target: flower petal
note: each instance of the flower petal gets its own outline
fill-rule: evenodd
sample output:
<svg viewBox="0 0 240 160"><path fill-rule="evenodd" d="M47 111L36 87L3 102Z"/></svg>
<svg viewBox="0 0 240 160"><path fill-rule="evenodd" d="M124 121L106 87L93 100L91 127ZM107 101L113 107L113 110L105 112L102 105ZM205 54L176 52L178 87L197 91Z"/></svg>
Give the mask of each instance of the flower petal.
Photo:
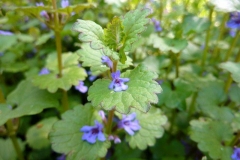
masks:
<svg viewBox="0 0 240 160"><path fill-rule="evenodd" d="M103 141L105 141L106 140L105 135L101 132L99 132L97 136L98 138L98 140Z"/></svg>
<svg viewBox="0 0 240 160"><path fill-rule="evenodd" d="M132 131L130 127L126 126L124 126L124 130L130 135L132 135L130 136L134 135L134 131Z"/></svg>
<svg viewBox="0 0 240 160"><path fill-rule="evenodd" d="M87 132L92 131L90 130L94 127L90 126L84 126L79 130L82 132Z"/></svg>

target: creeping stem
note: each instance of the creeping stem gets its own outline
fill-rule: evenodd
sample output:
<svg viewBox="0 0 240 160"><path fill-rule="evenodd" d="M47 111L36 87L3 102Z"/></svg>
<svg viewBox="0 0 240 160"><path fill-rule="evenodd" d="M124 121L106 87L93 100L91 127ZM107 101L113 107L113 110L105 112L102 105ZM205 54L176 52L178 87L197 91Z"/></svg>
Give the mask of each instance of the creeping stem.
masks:
<svg viewBox="0 0 240 160"><path fill-rule="evenodd" d="M56 0L52 0L52 4L54 11L54 31L56 39L57 58L58 60L58 69L59 73L58 75L60 79L62 76L62 54L61 56L62 52L61 35L61 28L62 28L60 24L59 23L59 16L57 12L57 9ZM62 91L62 98L63 112L68 110L69 106L68 105L68 100L67 91L63 90Z"/></svg>
<svg viewBox="0 0 240 160"><path fill-rule="evenodd" d="M19 144L16 136L16 131L14 129L12 119L9 119L6 124L7 125L8 135L10 138L13 144L15 150L17 154L19 160L24 160L24 158ZM6 102L2 92L0 88L0 104L3 103L5 103Z"/></svg>

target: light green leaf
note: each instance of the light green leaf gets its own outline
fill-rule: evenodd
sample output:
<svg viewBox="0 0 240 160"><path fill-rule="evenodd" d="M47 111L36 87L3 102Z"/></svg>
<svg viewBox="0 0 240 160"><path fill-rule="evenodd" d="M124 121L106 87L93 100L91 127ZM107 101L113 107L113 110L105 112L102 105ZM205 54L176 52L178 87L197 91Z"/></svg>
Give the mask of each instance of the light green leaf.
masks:
<svg viewBox="0 0 240 160"><path fill-rule="evenodd" d="M226 100L226 95L224 91L224 86L223 82L219 81L211 81L200 90L198 94L197 101L198 104L203 107L210 106L210 105L215 106L219 104L225 100ZM212 98L209 98L210 97Z"/></svg>
<svg viewBox="0 0 240 160"><path fill-rule="evenodd" d="M236 113L231 125L234 132L238 132L240 129L240 114L238 113Z"/></svg>
<svg viewBox="0 0 240 160"><path fill-rule="evenodd" d="M210 3L213 4L218 11L229 12L235 12L235 11L239 12L240 10L240 1L238 0L220 0L222 1L216 0L210 0Z"/></svg>
<svg viewBox="0 0 240 160"><path fill-rule="evenodd" d="M79 36L79 40L83 41L84 42L90 42L90 44L91 48L96 49L101 49L105 47L104 42L104 38L103 34L104 32L101 26L92 21L86 20L84 20L78 19L76 23L74 24L72 29L75 31L80 32Z"/></svg>
<svg viewBox="0 0 240 160"><path fill-rule="evenodd" d="M89 126L93 126L94 124L94 120L96 120L100 121L101 117L99 116L97 111L89 104L86 104L88 105L75 107L74 110L70 110L66 112L62 115L62 120L61 120L57 122L53 125L53 129L50 133L50 142L51 140L53 150L57 152L66 154L68 159L69 160L87 160L96 159L99 157L103 157L107 154L107 150L110 146L110 142L107 140L103 142L97 140L96 143L92 144L82 140L82 138L83 132L80 132L80 129L84 126L88 125Z"/></svg>
<svg viewBox="0 0 240 160"><path fill-rule="evenodd" d="M12 142L10 138L6 138L8 139L0 139L0 160L15 160L17 159L17 155ZM20 148L22 152L23 151L25 147L25 144L20 140L22 139L17 139L19 144L20 144Z"/></svg>
<svg viewBox="0 0 240 160"><path fill-rule="evenodd" d="M0 46L0 52L3 52L10 48L17 43L17 36L15 35L11 35L7 36L5 35L1 35L0 38L0 43L1 41Z"/></svg>
<svg viewBox="0 0 240 160"><path fill-rule="evenodd" d="M39 37L35 43L36 46L42 45L47 42L50 38L54 36L54 33L52 32L48 32L50 33L43 34Z"/></svg>
<svg viewBox="0 0 240 160"><path fill-rule="evenodd" d="M15 90L8 95L7 100L7 104L0 104L0 125L4 124L8 119L10 119L20 117L26 115L32 115L40 113L43 109L47 108L58 107L59 104L56 95L51 94L46 91L38 89L38 88L33 86L29 81L22 81ZM18 106L14 109L10 109L15 105Z"/></svg>
<svg viewBox="0 0 240 160"><path fill-rule="evenodd" d="M221 68L228 71L229 72L230 72L232 77L234 81L236 81L239 85L240 87L240 73L239 75L240 71L240 63L230 62L225 62L223 63L222 63L218 66Z"/></svg>
<svg viewBox="0 0 240 160"><path fill-rule="evenodd" d="M188 15L184 17L183 23L182 25L183 33L186 34L193 33L191 32L201 33L208 29L208 28L210 25L209 21L205 18L200 18L196 16L190 15ZM190 24L192 25L189 25Z"/></svg>
<svg viewBox="0 0 240 160"><path fill-rule="evenodd" d="M70 52L66 53L63 53L62 56L62 64L63 70L69 67L76 66L78 66L79 62L79 58L80 59L78 55ZM47 68L55 73L58 73L58 61L57 54L54 52L53 54L49 54L46 61L46 68Z"/></svg>
<svg viewBox="0 0 240 160"><path fill-rule="evenodd" d="M135 109L132 109L131 112L135 112L136 114L136 119L138 120L141 127L142 128L133 135L134 136L127 135L127 140L129 143L131 148L136 148L136 147L142 150L146 149L148 145L149 146L153 146L155 144L156 140L156 138L158 138L162 137L164 132L164 128L162 126L166 124L167 120L167 118L166 116L162 114L161 110L153 107L152 106L150 110L148 113L144 113L139 111Z"/></svg>
<svg viewBox="0 0 240 160"><path fill-rule="evenodd" d="M104 40L107 46L108 46L112 49L116 51L117 51L121 48L123 44L122 45L123 32L123 28L121 19L118 17L114 17L112 21L112 23L108 23L107 27L108 28L104 29Z"/></svg>
<svg viewBox="0 0 240 160"><path fill-rule="evenodd" d="M34 149L42 149L48 147L50 144L50 142L48 138L48 135L51 129L53 124L57 121L57 119L56 117L52 117L50 118L44 119L39 122L36 124L30 127L28 131L27 132L26 137L28 145Z"/></svg>
<svg viewBox="0 0 240 160"><path fill-rule="evenodd" d="M15 8L16 11L20 11L24 12L25 15L29 15L31 16L35 15L33 16L38 17L40 16L40 12L43 11L50 11L53 9L49 6L30 6L26 7L21 7Z"/></svg>
<svg viewBox="0 0 240 160"><path fill-rule="evenodd" d="M140 33L144 31L146 29L145 25L146 26L149 21L150 20L146 17L150 14L151 10L147 8L138 8L138 9L131 11L130 11L123 16L122 19L124 37L123 38L123 44L126 52L126 48L127 50L131 44L138 40L139 37L138 37Z"/></svg>
<svg viewBox="0 0 240 160"><path fill-rule="evenodd" d="M225 141L230 141L233 137L231 126L228 124L220 122L210 122L194 120L190 122L191 126L190 137L193 140L198 143L198 147L201 151L206 152L208 152L211 158L214 159L218 159L231 160L232 148L224 145Z"/></svg>
<svg viewBox="0 0 240 160"><path fill-rule="evenodd" d="M151 35L150 38L150 43L153 44L154 49L155 48L157 48L163 52L167 52L172 51L173 53L177 53L181 51L186 48L188 44L187 40L183 39L173 39L165 37L165 38L158 37L157 35Z"/></svg>
<svg viewBox="0 0 240 160"><path fill-rule="evenodd" d="M19 40L23 42L30 43L32 43L34 41L34 37L30 35L24 34L18 34L16 35Z"/></svg>
<svg viewBox="0 0 240 160"><path fill-rule="evenodd" d="M90 67L91 71L93 75L98 75L110 69L111 68L107 67L104 63L103 65L101 61L101 58L104 54L102 50L95 50L91 48L88 44L82 44L81 47L81 49L76 52L80 55L80 60L83 61L82 66L86 67ZM122 64L120 61L118 64L117 69L120 70L124 69L132 65L132 59L129 57L127 57L127 60L125 64Z"/></svg>
<svg viewBox="0 0 240 160"><path fill-rule="evenodd" d="M70 15L74 12L75 13L80 13L85 9L91 8L96 6L94 5L96 4L90 3L82 3L80 4L68 6L64 8L59 8L57 11L57 12L62 13L64 13Z"/></svg>
<svg viewBox="0 0 240 160"><path fill-rule="evenodd" d="M50 92L52 93L56 92L59 88L62 89L66 90L66 91L70 89L72 85L77 85L81 79L83 81L87 77L87 73L86 72L83 68L76 66L70 66L72 67L65 68L62 72L62 77L57 77L59 76L55 73L51 73L43 75L38 75L34 77L33 76L32 83L42 89L46 89Z"/></svg>
<svg viewBox="0 0 240 160"><path fill-rule="evenodd" d="M231 100L236 103L237 107L238 106L240 105L240 88L238 86L234 85L232 85L230 89L229 94Z"/></svg>
<svg viewBox="0 0 240 160"><path fill-rule="evenodd" d="M128 113L130 110L130 106L146 113L150 108L150 103L158 103L158 98L156 93L160 93L162 90L160 86L157 82L152 79L157 79L157 74L148 71L144 65L140 65L133 70L125 72L122 76L131 80L125 84L129 85L127 91L115 92L109 89L108 87L112 80L106 79L99 79L93 83L89 90L89 94L88 99L96 107L100 105L102 107L106 110L110 110L114 108L121 113Z"/></svg>

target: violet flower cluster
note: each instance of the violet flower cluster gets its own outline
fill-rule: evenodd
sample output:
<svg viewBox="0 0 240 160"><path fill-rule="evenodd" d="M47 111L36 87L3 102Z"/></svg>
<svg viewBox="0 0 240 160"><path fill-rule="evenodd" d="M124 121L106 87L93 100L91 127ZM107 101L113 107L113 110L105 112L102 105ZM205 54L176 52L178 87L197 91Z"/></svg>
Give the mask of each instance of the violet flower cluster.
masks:
<svg viewBox="0 0 240 160"><path fill-rule="evenodd" d="M234 13L230 13L230 19L226 24L227 27L230 28L230 33L229 33L231 37L235 37L237 30L239 30L240 28L240 12L232 12Z"/></svg>
<svg viewBox="0 0 240 160"><path fill-rule="evenodd" d="M232 159L233 160L240 160L240 148L236 148L238 147L234 148L234 151L231 157Z"/></svg>
<svg viewBox="0 0 240 160"><path fill-rule="evenodd" d="M123 128L129 135L133 136L135 132L141 129L141 125L140 127L139 122L140 121L136 120L136 113L133 112L132 114L128 115L123 115L123 117L121 121L119 121L118 126L119 128Z"/></svg>
<svg viewBox="0 0 240 160"><path fill-rule="evenodd" d="M75 86L75 89L82 93L86 93L88 91L88 87L84 85L84 82L83 81L79 81L78 85Z"/></svg>
<svg viewBox="0 0 240 160"><path fill-rule="evenodd" d="M156 33L157 32L163 31L162 30L162 29L160 25L160 21L159 21L154 18L152 18L152 21L154 25Z"/></svg>
<svg viewBox="0 0 240 160"><path fill-rule="evenodd" d="M84 140L92 144L94 144L98 138L99 141L103 141L102 142L106 140L105 135L103 133L103 125L96 120L95 121L95 125L93 126L84 126L79 130L82 132L83 132L82 140Z"/></svg>

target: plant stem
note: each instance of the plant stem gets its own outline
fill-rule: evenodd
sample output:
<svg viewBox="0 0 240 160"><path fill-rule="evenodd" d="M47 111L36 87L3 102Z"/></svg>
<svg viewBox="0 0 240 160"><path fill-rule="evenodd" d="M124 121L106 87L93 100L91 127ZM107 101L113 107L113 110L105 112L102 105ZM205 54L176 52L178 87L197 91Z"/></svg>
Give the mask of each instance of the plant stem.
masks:
<svg viewBox="0 0 240 160"><path fill-rule="evenodd" d="M58 14L56 10L57 10L56 0L52 0L52 4L54 11L55 9L54 14L54 28L53 28L55 33L56 43L57 54L58 64L58 72L59 70L58 77L61 78L62 76L62 68L63 70L62 63L62 52L61 35L61 25L59 23L59 18ZM62 89L62 98L63 112L67 111L69 108L68 102L68 98L67 91L66 91Z"/></svg>
<svg viewBox="0 0 240 160"><path fill-rule="evenodd" d="M15 150L18 156L19 160L24 160L24 157L23 157L21 149L16 136L16 133L13 127L12 120L11 119L6 122L7 126L8 134L13 144Z"/></svg>
<svg viewBox="0 0 240 160"><path fill-rule="evenodd" d="M228 60L230 57L232 53L233 48L234 48L237 41L239 37L240 33L240 31L238 30L235 37L234 36L233 42L232 42L230 47L227 53L226 54L225 59L224 57L224 61L228 61Z"/></svg>
<svg viewBox="0 0 240 160"><path fill-rule="evenodd" d="M219 52L218 44L219 42L222 38L224 34L225 28L225 24L228 19L229 14L225 14L223 17L223 18L222 22L220 26L220 30L219 33L220 31L218 38L216 42L216 46L215 47L212 56L213 54L212 59L213 62L215 60L219 58L216 57L219 57L218 51Z"/></svg>
<svg viewBox="0 0 240 160"><path fill-rule="evenodd" d="M210 34L212 23L212 17L213 11L213 7L211 7L209 13L209 17L208 17L210 22L210 26L208 30L207 31L205 40L205 44L203 54L201 66L202 68L200 74L202 74L205 68L205 66L208 50L209 47L208 44L209 46Z"/></svg>
<svg viewBox="0 0 240 160"><path fill-rule="evenodd" d="M179 63L180 59L179 60L180 56L180 53L182 52L180 52L175 55L176 57L176 66L175 64L176 68L175 77L178 78L179 76L179 65L180 61Z"/></svg>
<svg viewBox="0 0 240 160"><path fill-rule="evenodd" d="M20 160L24 160L24 158L19 144L17 139L15 130L14 129L13 124L11 119L9 119L6 124L7 124L7 126L8 134L13 144L15 150L18 156L18 159ZM2 90L0 88L0 104L6 103L6 101L3 94Z"/></svg>
<svg viewBox="0 0 240 160"><path fill-rule="evenodd" d="M230 146L234 146L236 144L240 137L240 132L237 133L237 134L231 142L230 141Z"/></svg>
<svg viewBox="0 0 240 160"><path fill-rule="evenodd" d="M107 125L107 134L110 135L111 134L112 126L113 119L114 115L114 109L113 109L109 111Z"/></svg>
<svg viewBox="0 0 240 160"><path fill-rule="evenodd" d="M198 94L197 93L196 91L193 95L190 105L189 110L189 117L192 115L195 109L195 102Z"/></svg>

